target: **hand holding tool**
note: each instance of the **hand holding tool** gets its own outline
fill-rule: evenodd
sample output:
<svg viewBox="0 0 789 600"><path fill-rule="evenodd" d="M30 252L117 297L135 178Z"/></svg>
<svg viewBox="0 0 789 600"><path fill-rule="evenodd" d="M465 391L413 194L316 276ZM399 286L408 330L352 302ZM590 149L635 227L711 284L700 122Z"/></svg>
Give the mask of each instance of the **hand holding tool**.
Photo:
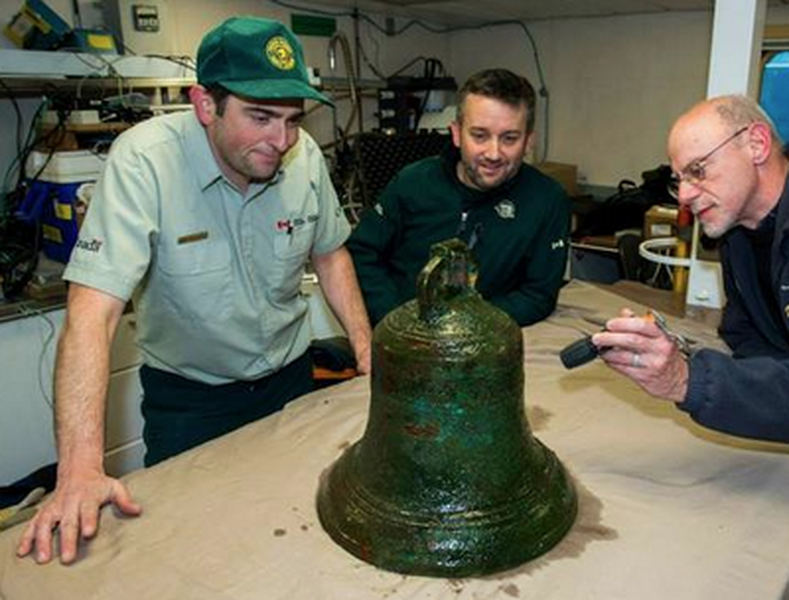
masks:
<svg viewBox="0 0 789 600"><path fill-rule="evenodd" d="M560 359L565 368L570 369L583 365L598 357L601 353L607 351L607 347L599 348L591 341L593 336L589 335L566 346L560 353ZM654 309L648 309L644 319L654 322L664 335L672 341L686 358L690 355L691 345L688 339L670 329L664 316Z"/></svg>

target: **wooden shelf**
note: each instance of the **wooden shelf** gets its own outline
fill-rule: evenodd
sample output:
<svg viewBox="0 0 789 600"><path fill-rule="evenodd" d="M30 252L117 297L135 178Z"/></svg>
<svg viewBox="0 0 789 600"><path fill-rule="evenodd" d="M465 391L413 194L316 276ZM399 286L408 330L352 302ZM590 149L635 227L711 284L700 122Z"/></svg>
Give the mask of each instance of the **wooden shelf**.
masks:
<svg viewBox="0 0 789 600"><path fill-rule="evenodd" d="M120 132L130 128L132 124L121 122L105 122L107 123L87 124L67 124L63 126L63 130L77 134L83 133L88 134L93 133L116 132ZM47 132L59 127L54 124L45 124L41 127L43 132Z"/></svg>
<svg viewBox="0 0 789 600"><path fill-rule="evenodd" d="M0 78L4 85L0 85L0 98L19 97L34 97L51 92L67 92L79 95L84 98L98 98L116 94L122 89L122 94L140 90L163 89L186 87L191 87L196 82L192 78L166 78L132 77L115 78L99 77L19 77L0 74Z"/></svg>

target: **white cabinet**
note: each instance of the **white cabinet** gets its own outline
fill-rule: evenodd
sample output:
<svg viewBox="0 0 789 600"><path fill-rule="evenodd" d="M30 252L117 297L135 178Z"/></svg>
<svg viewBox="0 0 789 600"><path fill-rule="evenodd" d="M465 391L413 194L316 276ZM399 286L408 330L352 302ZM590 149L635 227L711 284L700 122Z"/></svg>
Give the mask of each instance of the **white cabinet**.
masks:
<svg viewBox="0 0 789 600"><path fill-rule="evenodd" d="M7 485L37 469L56 460L53 426L52 404L52 377L56 344L63 320L65 310L56 310L0 323L0 485ZM123 316L113 347L111 368L112 372L108 395L105 462L109 472L118 476L141 466L144 449L141 439L142 421L140 413L141 391L137 374L141 360L134 342L134 315Z"/></svg>
<svg viewBox="0 0 789 600"><path fill-rule="evenodd" d="M135 342L135 315L128 314L123 317L116 333L111 356L111 375L108 392L105 438L105 467L108 473L115 476L120 476L128 472L142 467L145 450L141 437L143 423L140 407L143 395L138 373L141 362L141 357Z"/></svg>
<svg viewBox="0 0 789 600"><path fill-rule="evenodd" d="M55 461L55 454L52 422L51 393L52 371L56 338L54 331L59 331L63 321L64 310L47 312L43 317L34 316L21 318L0 324L0 485L6 485L42 466Z"/></svg>
<svg viewBox="0 0 789 600"><path fill-rule="evenodd" d="M66 312L61 309L0 322L0 486L7 485L41 467L57 460L54 440L52 406L52 382L56 343ZM145 450L141 437L143 422L140 410L142 391L138 375L141 359L135 340L135 314L126 314L122 319L115 337L111 358L111 377L108 390L105 441L105 467L108 473L119 476L142 467ZM326 304L317 282L308 277L301 288L309 302L313 337L320 339L345 334Z"/></svg>

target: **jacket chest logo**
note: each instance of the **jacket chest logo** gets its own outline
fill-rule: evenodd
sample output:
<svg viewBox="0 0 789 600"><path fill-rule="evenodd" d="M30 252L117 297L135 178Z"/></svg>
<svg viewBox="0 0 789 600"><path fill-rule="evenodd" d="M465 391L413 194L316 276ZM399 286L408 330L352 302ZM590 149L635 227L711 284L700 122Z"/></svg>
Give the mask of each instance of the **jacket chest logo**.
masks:
<svg viewBox="0 0 789 600"><path fill-rule="evenodd" d="M498 216L503 219L514 219L516 215L516 207L513 201L506 199L499 202L494 208Z"/></svg>

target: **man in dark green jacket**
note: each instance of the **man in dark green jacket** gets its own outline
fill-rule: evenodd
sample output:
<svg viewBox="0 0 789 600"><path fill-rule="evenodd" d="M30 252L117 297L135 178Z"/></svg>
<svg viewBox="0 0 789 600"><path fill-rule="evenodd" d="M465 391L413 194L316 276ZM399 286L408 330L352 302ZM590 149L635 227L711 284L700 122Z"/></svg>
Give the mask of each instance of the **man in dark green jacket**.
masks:
<svg viewBox="0 0 789 600"><path fill-rule="evenodd" d="M544 319L553 311L563 279L569 244L570 202L559 184L522 161L532 140L534 128L535 94L532 85L524 78L504 69L491 69L472 75L460 91L457 119L450 126L454 146L441 156L425 159L404 168L385 189L373 210L367 210L348 242L371 321L375 324L394 308L415 297L416 276L428 260L431 244L457 236L468 243L479 267L478 291L522 326Z"/></svg>

